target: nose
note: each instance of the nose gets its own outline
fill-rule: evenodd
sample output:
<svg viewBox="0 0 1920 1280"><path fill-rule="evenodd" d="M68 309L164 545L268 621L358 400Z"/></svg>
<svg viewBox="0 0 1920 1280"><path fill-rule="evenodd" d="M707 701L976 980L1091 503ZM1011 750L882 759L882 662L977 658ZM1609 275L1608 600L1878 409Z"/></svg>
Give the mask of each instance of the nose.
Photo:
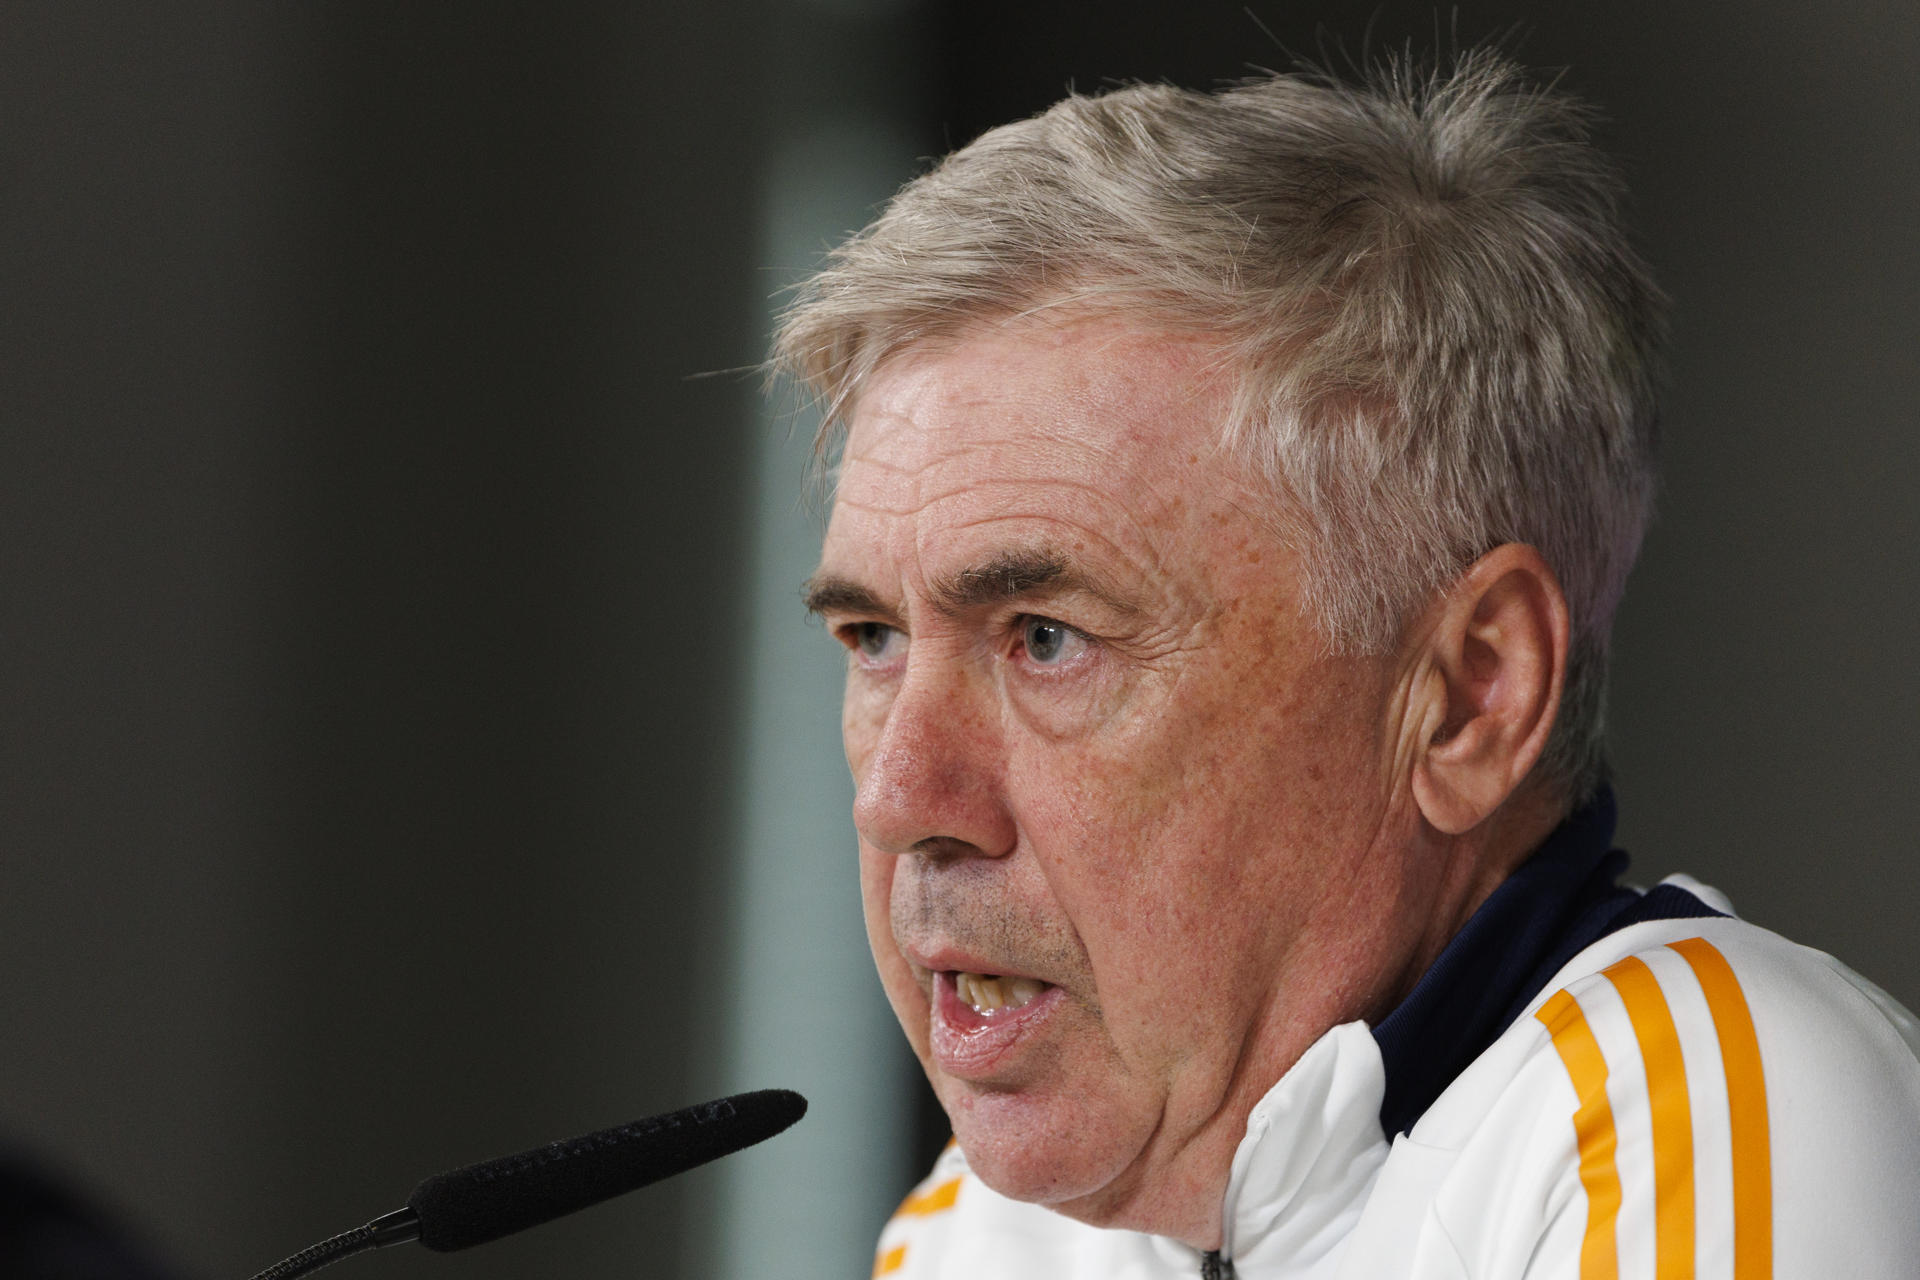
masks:
<svg viewBox="0 0 1920 1280"><path fill-rule="evenodd" d="M886 711L863 767L856 765L855 826L867 844L883 852L998 857L1011 853L1017 840L1017 827L1005 801L1005 746L991 689L976 688L965 674L932 670L910 672Z"/></svg>

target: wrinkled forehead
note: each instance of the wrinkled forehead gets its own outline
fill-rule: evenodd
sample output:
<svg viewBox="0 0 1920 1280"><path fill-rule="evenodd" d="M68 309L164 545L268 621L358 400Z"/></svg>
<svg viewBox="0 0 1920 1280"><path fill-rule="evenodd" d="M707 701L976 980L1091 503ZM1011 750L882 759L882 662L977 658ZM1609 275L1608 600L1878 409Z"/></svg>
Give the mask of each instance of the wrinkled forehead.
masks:
<svg viewBox="0 0 1920 1280"><path fill-rule="evenodd" d="M1053 478L1069 483L1130 474L1175 478L1172 463L1213 463L1220 451L1229 382L1216 348L1201 339L1111 318L1042 316L977 327L960 336L896 351L874 369L851 407L837 478L837 495L864 502L886 495L909 501L914 490L964 479L978 486Z"/></svg>
<svg viewBox="0 0 1920 1280"><path fill-rule="evenodd" d="M1008 557L1041 553L1068 560L1084 575L1136 593L1184 595L1212 576L1212 560L1255 533L1248 509L1260 504L1220 442L1228 391L1212 350L1205 343L1111 321L995 328L961 342L906 352L876 371L853 410L822 559L822 572L887 579L933 580Z"/></svg>

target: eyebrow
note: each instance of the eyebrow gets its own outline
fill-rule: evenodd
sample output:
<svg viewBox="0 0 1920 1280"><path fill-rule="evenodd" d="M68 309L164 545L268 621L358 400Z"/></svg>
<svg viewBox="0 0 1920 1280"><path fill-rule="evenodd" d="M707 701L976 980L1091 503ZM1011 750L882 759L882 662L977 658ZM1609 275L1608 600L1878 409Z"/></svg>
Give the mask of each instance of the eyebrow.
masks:
<svg viewBox="0 0 1920 1280"><path fill-rule="evenodd" d="M1003 551L984 564L964 568L931 584L930 594L937 607L950 615L983 605L1008 601L1046 589L1058 590L1075 585L1077 578L1065 557L1049 549L1036 548Z"/></svg>
<svg viewBox="0 0 1920 1280"><path fill-rule="evenodd" d="M931 584L928 592L936 609L951 616L988 604L1000 603L1044 592L1050 596L1083 590L1115 611L1129 615L1138 609L1098 585L1063 554L1045 547L1003 551L982 564L965 567ZM880 599L873 591L850 579L831 574L821 574L809 579L804 589L804 602L811 613L841 612L894 618L900 611Z"/></svg>
<svg viewBox="0 0 1920 1280"><path fill-rule="evenodd" d="M810 614L817 616L831 612L894 617L896 611L884 603L872 591L850 579L830 574L816 574L803 583L803 603Z"/></svg>

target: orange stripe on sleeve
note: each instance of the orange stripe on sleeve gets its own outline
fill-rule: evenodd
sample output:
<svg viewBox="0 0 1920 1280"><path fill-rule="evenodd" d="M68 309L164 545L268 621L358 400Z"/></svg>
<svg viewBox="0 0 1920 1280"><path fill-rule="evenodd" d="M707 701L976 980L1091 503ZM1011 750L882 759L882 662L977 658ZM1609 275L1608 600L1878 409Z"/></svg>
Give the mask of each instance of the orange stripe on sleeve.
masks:
<svg viewBox="0 0 1920 1280"><path fill-rule="evenodd" d="M1667 944L1687 961L1699 980L1713 1018L1723 1058L1729 1102L1733 1175L1735 1280L1772 1280L1770 1132L1764 1077L1756 1032L1741 986L1724 956L1702 937Z"/></svg>
<svg viewBox="0 0 1920 1280"><path fill-rule="evenodd" d="M872 1276L876 1278L885 1276L897 1271L903 1266L906 1253L906 1244L899 1244L877 1256Z"/></svg>
<svg viewBox="0 0 1920 1280"><path fill-rule="evenodd" d="M1563 989L1550 998L1535 1016L1549 1030L1555 1048L1567 1070L1579 1103L1573 1117L1579 1157L1579 1176L1588 1200L1588 1219L1581 1250L1580 1280L1617 1280L1616 1225L1621 1195L1615 1159L1617 1139L1605 1088L1608 1073L1605 1060L1577 1002Z"/></svg>
<svg viewBox="0 0 1920 1280"><path fill-rule="evenodd" d="M1689 1095L1680 1041L1670 1010L1654 974L1644 962L1631 955L1603 971L1622 998L1641 1051L1649 1092L1655 1181L1655 1236L1658 1280L1692 1280L1696 1253L1693 1135Z"/></svg>
<svg viewBox="0 0 1920 1280"><path fill-rule="evenodd" d="M895 1213L894 1217L917 1216L926 1216L952 1208L956 1202L962 1179L954 1178L925 1192L911 1195L903 1202Z"/></svg>

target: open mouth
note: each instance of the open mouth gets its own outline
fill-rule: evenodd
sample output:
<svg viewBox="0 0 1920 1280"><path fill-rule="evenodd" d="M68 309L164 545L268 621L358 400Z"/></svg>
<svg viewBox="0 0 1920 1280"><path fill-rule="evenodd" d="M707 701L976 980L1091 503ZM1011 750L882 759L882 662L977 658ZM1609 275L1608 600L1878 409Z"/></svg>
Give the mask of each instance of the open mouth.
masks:
<svg viewBox="0 0 1920 1280"><path fill-rule="evenodd" d="M976 1013L990 1017L996 1014L1021 1008L1029 1004L1046 990L1049 985L1037 979L957 971L950 971L956 997Z"/></svg>
<svg viewBox="0 0 1920 1280"><path fill-rule="evenodd" d="M1045 1026L1062 1006L1062 988L1035 978L946 969L935 971L929 1046L934 1061L946 1075L982 1082L1004 1074L1015 1061L1021 1045Z"/></svg>

